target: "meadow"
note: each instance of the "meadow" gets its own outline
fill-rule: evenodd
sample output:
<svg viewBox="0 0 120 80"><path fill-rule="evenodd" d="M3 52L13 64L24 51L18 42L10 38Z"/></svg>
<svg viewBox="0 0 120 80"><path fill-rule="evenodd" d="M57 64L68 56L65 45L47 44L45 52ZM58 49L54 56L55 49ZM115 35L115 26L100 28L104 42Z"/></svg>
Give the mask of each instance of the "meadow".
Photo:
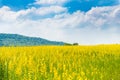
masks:
<svg viewBox="0 0 120 80"><path fill-rule="evenodd" d="M0 80L120 80L120 45L119 45L115 44L117 45L107 45L87 46L48 46L20 47L0 47Z"/></svg>

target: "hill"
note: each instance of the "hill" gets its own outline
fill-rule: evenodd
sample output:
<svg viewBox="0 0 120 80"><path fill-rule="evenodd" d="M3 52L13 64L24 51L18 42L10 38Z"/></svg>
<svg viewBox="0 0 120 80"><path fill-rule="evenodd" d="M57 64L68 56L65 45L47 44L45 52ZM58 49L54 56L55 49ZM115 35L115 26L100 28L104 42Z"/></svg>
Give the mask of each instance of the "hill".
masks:
<svg viewBox="0 0 120 80"><path fill-rule="evenodd" d="M50 41L42 38L34 37L29 37L21 35L15 34L0 34L0 46L31 46L44 45L64 45L64 42Z"/></svg>

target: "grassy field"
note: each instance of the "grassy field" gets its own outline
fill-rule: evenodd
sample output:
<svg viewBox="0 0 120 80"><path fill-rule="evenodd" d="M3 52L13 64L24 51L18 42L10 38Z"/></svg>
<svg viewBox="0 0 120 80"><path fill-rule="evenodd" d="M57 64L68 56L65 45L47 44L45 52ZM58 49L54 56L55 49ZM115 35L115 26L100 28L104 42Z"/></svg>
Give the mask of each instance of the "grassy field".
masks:
<svg viewBox="0 0 120 80"><path fill-rule="evenodd" d="M120 80L120 45L100 45L96 46L46 46L26 47L1 47L0 50L0 80Z"/></svg>

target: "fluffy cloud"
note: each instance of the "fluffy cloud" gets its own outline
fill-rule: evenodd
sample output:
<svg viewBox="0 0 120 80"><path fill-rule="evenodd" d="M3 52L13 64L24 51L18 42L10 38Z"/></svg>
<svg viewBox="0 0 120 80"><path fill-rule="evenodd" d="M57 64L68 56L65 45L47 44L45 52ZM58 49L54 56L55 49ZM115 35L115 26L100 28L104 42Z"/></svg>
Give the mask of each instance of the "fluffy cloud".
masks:
<svg viewBox="0 0 120 80"><path fill-rule="evenodd" d="M66 2L70 0L36 0L35 4L44 5L61 5Z"/></svg>
<svg viewBox="0 0 120 80"><path fill-rule="evenodd" d="M51 7L33 8L25 10L21 10L16 12L11 10L9 7L4 7L0 8L0 29L1 27L0 32L5 33L14 33L32 36L42 37L51 40L63 41L68 42L78 42L81 44L90 44L109 43L119 43L120 37L120 31L119 33L120 27L120 6L118 5L119 6L105 7L95 7L85 13L80 11L75 12L72 14L67 13L67 9L63 7L57 6L59 7L53 6ZM52 15L50 14L55 14L51 17L45 15ZM41 18L41 16L43 17L45 18ZM34 17L36 18L38 19L34 19Z"/></svg>
<svg viewBox="0 0 120 80"><path fill-rule="evenodd" d="M21 10L16 12L11 10L9 7L5 6L1 8L0 9L0 18L1 16L0 20L7 21L13 21L17 19L40 19L46 17L51 17L51 13L54 17L54 15L67 12L67 9L63 7L59 6L55 6L45 7L37 8L33 7L29 9L25 10Z"/></svg>

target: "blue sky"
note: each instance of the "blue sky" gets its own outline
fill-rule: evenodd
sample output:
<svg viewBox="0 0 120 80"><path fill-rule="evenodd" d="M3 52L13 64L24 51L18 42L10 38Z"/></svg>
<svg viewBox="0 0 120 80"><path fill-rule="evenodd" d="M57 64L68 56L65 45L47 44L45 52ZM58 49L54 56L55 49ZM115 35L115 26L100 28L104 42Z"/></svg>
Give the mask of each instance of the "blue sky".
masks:
<svg viewBox="0 0 120 80"><path fill-rule="evenodd" d="M59 41L63 41L72 43L77 42L81 44L99 44L116 43L120 43L120 17L120 0L72 0L0 0L0 33L13 33L25 35L29 36L33 36L45 38L51 40Z"/></svg>
<svg viewBox="0 0 120 80"><path fill-rule="evenodd" d="M0 7L4 6L8 6L14 10L17 10L24 9L28 8L28 4L30 4L34 2L36 0L0 0Z"/></svg>
<svg viewBox="0 0 120 80"><path fill-rule="evenodd" d="M84 11L85 11L85 12L89 10L93 7L100 6L110 6L117 5L118 4L118 0L108 0L110 1L106 0L73 0L65 4L66 7L69 7L69 11L72 12L79 10Z"/></svg>
<svg viewBox="0 0 120 80"><path fill-rule="evenodd" d="M92 7L101 6L109 6L118 5L119 4L119 0L108 0L110 1L106 0L68 0L63 6L67 7L70 13L74 13L72 12L79 10L83 11L87 11L91 9ZM0 0L0 7L5 6L9 6L9 7L13 9L11 10L15 10L26 9L31 7L35 7L38 5L29 5L35 2L35 0Z"/></svg>

